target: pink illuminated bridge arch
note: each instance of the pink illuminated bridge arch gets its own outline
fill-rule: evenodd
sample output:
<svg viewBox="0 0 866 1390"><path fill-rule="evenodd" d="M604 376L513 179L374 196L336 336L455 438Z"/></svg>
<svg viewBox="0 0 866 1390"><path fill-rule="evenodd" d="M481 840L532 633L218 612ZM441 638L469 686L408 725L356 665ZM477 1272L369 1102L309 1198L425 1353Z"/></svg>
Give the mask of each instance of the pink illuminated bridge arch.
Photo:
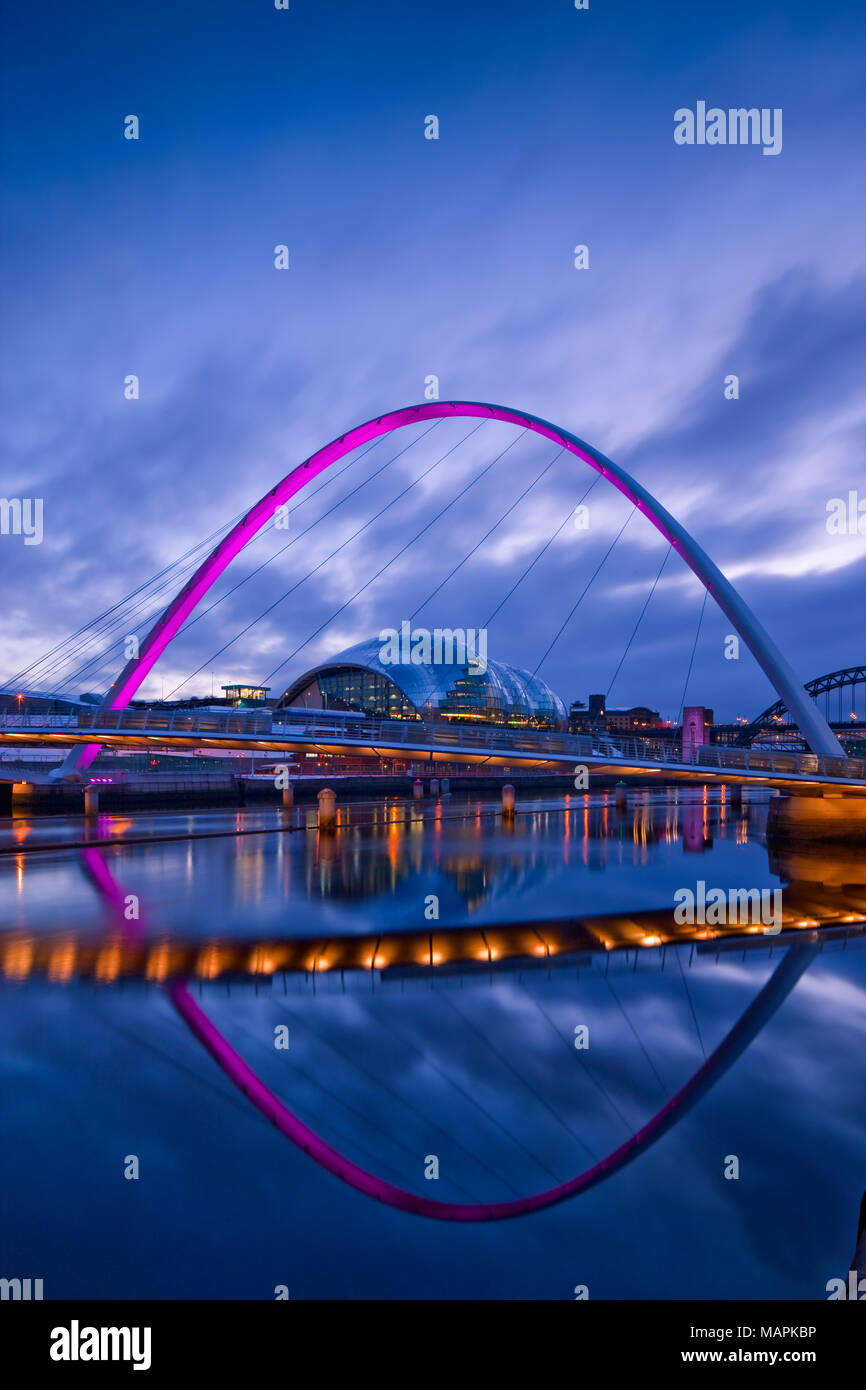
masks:
<svg viewBox="0 0 866 1390"><path fill-rule="evenodd" d="M811 751L822 756L844 756L837 738L776 645L716 565L687 532L635 479L581 439L541 418L512 408L485 403L461 401L432 401L391 412L365 422L330 442L290 472L256 503L212 551L169 604L141 643L138 657L129 661L111 686L102 707L114 710L125 708L183 624L228 565L272 517L276 509L301 491L310 481L340 459L372 439L429 419L459 417L491 419L525 428L554 442L597 472L631 501L672 545L710 593L761 666L798 725ZM63 767L64 775L87 768L102 746L96 742L73 749Z"/></svg>
<svg viewBox="0 0 866 1390"><path fill-rule="evenodd" d="M395 1209L434 1220L473 1223L504 1220L540 1211L579 1195L620 1171L675 1126L730 1068L782 1004L822 948L815 935L790 944L770 978L712 1054L683 1087L642 1127L613 1152L572 1178L548 1190L506 1201L457 1203L428 1198L399 1187L352 1162L311 1129L268 1088L193 999L184 980L175 980L169 989L172 1002L181 1018L229 1079L275 1128L325 1170L361 1193Z"/></svg>
<svg viewBox="0 0 866 1390"><path fill-rule="evenodd" d="M811 932L791 942L769 979L703 1065L642 1128L593 1166L550 1189L508 1201L456 1203L431 1199L392 1184L349 1160L302 1121L264 1083L191 996L185 979L178 977L169 983L169 992L174 1008L191 1032L239 1091L287 1138L326 1171L363 1194L396 1209L435 1220L473 1223L508 1219L540 1211L579 1195L620 1171L663 1136L719 1081L774 1015L823 948L817 933ZM92 849L82 851L84 867L97 891L113 911L121 937L129 940L130 926L121 915L122 892L99 855Z"/></svg>

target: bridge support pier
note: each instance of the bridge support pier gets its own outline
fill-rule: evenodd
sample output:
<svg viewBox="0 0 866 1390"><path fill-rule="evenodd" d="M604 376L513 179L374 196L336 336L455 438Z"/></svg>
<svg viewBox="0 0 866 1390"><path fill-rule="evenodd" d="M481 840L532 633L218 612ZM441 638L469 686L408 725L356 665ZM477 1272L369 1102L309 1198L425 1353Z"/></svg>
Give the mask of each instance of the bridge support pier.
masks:
<svg viewBox="0 0 866 1390"><path fill-rule="evenodd" d="M743 801L743 791L742 784L738 783L734 783L727 786L726 791L728 804L732 810L738 811L742 809Z"/></svg>
<svg viewBox="0 0 866 1390"><path fill-rule="evenodd" d="M286 782L282 789L282 804L283 808L292 808L294 804L294 797L293 784Z"/></svg>
<svg viewBox="0 0 866 1390"><path fill-rule="evenodd" d="M86 817L91 818L97 816L99 811L99 792L96 787L86 786L84 790L84 813Z"/></svg>
<svg viewBox="0 0 866 1390"><path fill-rule="evenodd" d="M505 784L502 789L502 813L503 821L509 823L513 823L515 815L515 790L513 784Z"/></svg>
<svg viewBox="0 0 866 1390"><path fill-rule="evenodd" d="M775 847L816 846L820 844L848 844L866 849L866 797L838 795L822 796L783 795L771 798L767 826L767 842Z"/></svg>
<svg viewBox="0 0 866 1390"><path fill-rule="evenodd" d="M422 799L423 795L423 782L420 778L416 778L413 782L412 787L412 792L413 800L418 801Z"/></svg>

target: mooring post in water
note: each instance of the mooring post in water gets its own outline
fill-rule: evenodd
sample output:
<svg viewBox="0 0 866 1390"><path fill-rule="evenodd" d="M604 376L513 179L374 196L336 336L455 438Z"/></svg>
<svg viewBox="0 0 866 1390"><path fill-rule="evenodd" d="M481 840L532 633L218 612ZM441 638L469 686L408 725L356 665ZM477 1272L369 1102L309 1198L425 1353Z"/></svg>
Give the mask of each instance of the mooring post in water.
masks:
<svg viewBox="0 0 866 1390"><path fill-rule="evenodd" d="M509 822L513 822L515 814L515 790L513 784L505 784L502 789L502 812L503 820Z"/></svg>
<svg viewBox="0 0 866 1390"><path fill-rule="evenodd" d="M318 828L320 832L333 833L336 828L336 795L333 789L326 788L319 791L317 795L318 803Z"/></svg>

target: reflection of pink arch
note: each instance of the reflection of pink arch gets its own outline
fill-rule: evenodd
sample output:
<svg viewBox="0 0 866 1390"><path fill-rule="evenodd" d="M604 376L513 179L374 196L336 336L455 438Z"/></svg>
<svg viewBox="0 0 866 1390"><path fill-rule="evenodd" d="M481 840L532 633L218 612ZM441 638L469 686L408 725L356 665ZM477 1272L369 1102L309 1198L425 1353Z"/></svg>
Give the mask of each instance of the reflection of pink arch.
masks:
<svg viewBox="0 0 866 1390"><path fill-rule="evenodd" d="M289 473L243 517L206 559L165 610L141 644L138 657L128 662L107 693L103 706L114 710L125 707L181 626L227 566L281 506L326 468L368 441L402 427L433 418L454 417L489 418L520 426L553 440L603 476L639 508L673 546L706 587L746 643L784 701L813 752L827 756L844 756L836 737L788 663L725 577L684 529L640 484L607 458L575 436L538 417L506 407L475 402L433 401L386 414L363 424L331 442ZM101 746L89 743L71 751L63 768L66 773L89 766Z"/></svg>
<svg viewBox="0 0 866 1390"><path fill-rule="evenodd" d="M783 1002L820 950L818 943L802 941L790 947L765 985L718 1047L694 1075L645 1126L612 1153L582 1173L552 1189L523 1198L497 1203L450 1203L422 1197L379 1178L345 1158L305 1125L272 1093L232 1047L190 995L182 979L171 986L171 1000L181 1017L228 1077L270 1122L323 1168L356 1189L386 1205L417 1215L445 1221L478 1222L511 1218L548 1208L591 1188L620 1170L674 1126L731 1066Z"/></svg>

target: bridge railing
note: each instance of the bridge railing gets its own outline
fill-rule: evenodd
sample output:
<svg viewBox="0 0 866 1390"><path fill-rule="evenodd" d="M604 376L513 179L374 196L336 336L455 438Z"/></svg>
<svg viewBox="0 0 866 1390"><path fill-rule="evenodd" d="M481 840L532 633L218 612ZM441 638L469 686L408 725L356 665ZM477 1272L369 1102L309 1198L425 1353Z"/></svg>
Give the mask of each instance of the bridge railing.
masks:
<svg viewBox="0 0 866 1390"><path fill-rule="evenodd" d="M452 724L444 721L428 724L418 720L380 720L314 711L281 711L279 721L274 721L271 712L134 709L112 710L99 709L65 718L77 728L106 732L124 731L148 733L270 735L302 739L325 744L329 742L398 745L421 749L442 747L538 753L552 752L573 754L576 758L592 756L593 747L591 737L544 730L516 729L494 724ZM45 723L45 716L33 716L34 726Z"/></svg>
<svg viewBox="0 0 866 1390"><path fill-rule="evenodd" d="M77 716L73 714L20 714L3 711L0 715L0 730L55 728L63 728L76 724Z"/></svg>
<svg viewBox="0 0 866 1390"><path fill-rule="evenodd" d="M197 733L230 733L247 734L272 732L271 712L217 711L138 709L111 710L99 709L91 713L77 715L77 728L109 731L124 730L148 732Z"/></svg>
<svg viewBox="0 0 866 1390"><path fill-rule="evenodd" d="M703 769L738 770L755 773L812 775L818 779L831 778L866 779L866 759L851 758L841 754L838 758L770 749L743 749L726 746L703 745L684 750L680 744L673 745L657 741L603 738L595 741L599 752L614 751L621 761L662 763L683 767L692 766Z"/></svg>
<svg viewBox="0 0 866 1390"><path fill-rule="evenodd" d="M822 756L777 749L704 745L683 750L682 745L661 739L572 734L547 730L517 729L489 723L460 723L370 719L356 714L310 710L282 710L276 722L271 711L194 709L139 709L109 710L99 707L74 715L0 715L0 730L73 727L101 732L158 733L252 737L297 740L321 745L403 747L408 751L489 751L492 757L512 753L574 757L575 761L599 757L616 764L688 767L699 769L807 777L866 780L866 759Z"/></svg>

